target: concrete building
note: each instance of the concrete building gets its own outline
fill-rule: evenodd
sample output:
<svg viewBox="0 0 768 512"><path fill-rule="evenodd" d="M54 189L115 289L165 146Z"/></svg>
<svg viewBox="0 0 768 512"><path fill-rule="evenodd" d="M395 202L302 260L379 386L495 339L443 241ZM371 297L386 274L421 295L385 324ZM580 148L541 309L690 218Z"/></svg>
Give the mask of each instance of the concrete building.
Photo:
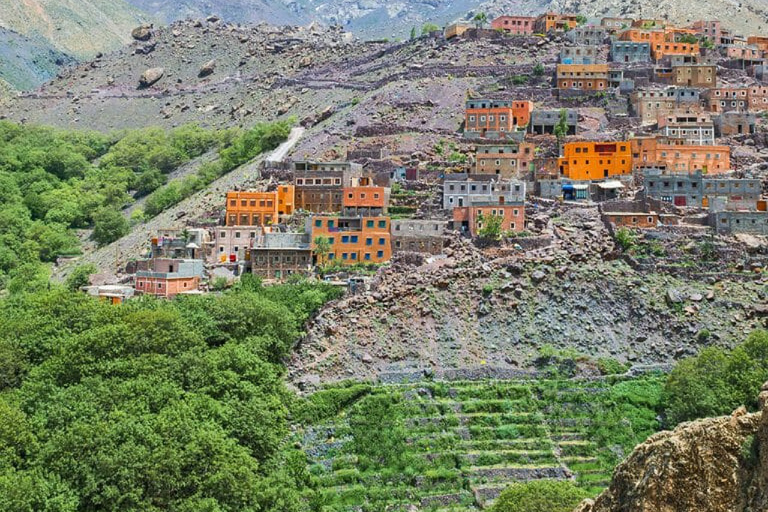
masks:
<svg viewBox="0 0 768 512"><path fill-rule="evenodd" d="M713 65L701 64L692 64L688 65L672 65L672 75L671 84L678 86L700 88L713 88L717 86L717 67Z"/></svg>
<svg viewBox="0 0 768 512"><path fill-rule="evenodd" d="M221 226L214 229L214 235L212 251L207 254L209 263L214 264L223 264L243 262L248 260L248 253L255 239L265 231L269 231L273 228L260 226Z"/></svg>
<svg viewBox="0 0 768 512"><path fill-rule="evenodd" d="M391 221L391 229L393 253L397 253L406 251L411 252L417 252L433 254L441 254L443 247L443 238L448 226L448 221L442 220L429 220L399 219Z"/></svg>
<svg viewBox="0 0 768 512"><path fill-rule="evenodd" d="M761 211L717 211L709 213L709 225L713 227L718 233L725 234L736 234L741 233L768 236L768 213Z"/></svg>
<svg viewBox="0 0 768 512"><path fill-rule="evenodd" d="M634 20L630 18L612 17L605 17L601 19L601 26L606 29L607 33L614 34L620 31L631 27Z"/></svg>
<svg viewBox="0 0 768 512"><path fill-rule="evenodd" d="M549 110L537 109L532 112L531 119L528 129L529 132L535 134L553 134L555 127L560 123L561 110ZM579 115L577 111L573 109L564 109L566 113L567 135L576 135L578 126Z"/></svg>
<svg viewBox="0 0 768 512"><path fill-rule="evenodd" d="M103 301L113 305L119 305L134 297L135 293L135 289L131 286L121 285L95 285L83 287L83 290L89 295Z"/></svg>
<svg viewBox="0 0 768 512"><path fill-rule="evenodd" d="M566 32L565 37L574 44L586 46L595 46L602 45L607 37L607 33L605 27L599 26L593 26L585 25Z"/></svg>
<svg viewBox="0 0 768 512"><path fill-rule="evenodd" d="M549 12L541 15L537 18L534 24L534 33L546 34L550 32L565 32L574 29L578 26L578 19L576 15L566 14L561 14Z"/></svg>
<svg viewBox="0 0 768 512"><path fill-rule="evenodd" d="M562 90L580 90L590 92L604 91L608 88L609 74L609 68L607 64L578 65L560 64L557 67L557 87Z"/></svg>
<svg viewBox="0 0 768 512"><path fill-rule="evenodd" d="M768 110L768 87L762 86L751 86L748 91L749 108L755 111L759 111Z"/></svg>
<svg viewBox="0 0 768 512"><path fill-rule="evenodd" d="M651 58L650 51L650 43L646 42L638 42L613 40L611 44L610 58L613 62L622 63L637 63L650 62Z"/></svg>
<svg viewBox="0 0 768 512"><path fill-rule="evenodd" d="M199 259L203 257L206 248L209 244L211 239L209 230L200 228L172 228L158 230L157 235L151 238L151 258L178 258Z"/></svg>
<svg viewBox="0 0 768 512"><path fill-rule="evenodd" d="M702 207L703 189L702 172L698 171L692 173L666 174L659 171L646 171L643 176L644 182L644 194L655 199L681 207Z"/></svg>
<svg viewBox="0 0 768 512"><path fill-rule="evenodd" d="M692 24L691 28L695 30L698 36L705 37L710 40L716 45L721 44L722 36L722 31L721 22L717 20L705 21L707 20L698 20Z"/></svg>
<svg viewBox="0 0 768 512"><path fill-rule="evenodd" d="M613 201L603 203L600 207L601 216L603 221L606 225L612 225L613 228L620 228L624 227L640 229L652 229L657 227L661 224L660 217L658 210L654 208L655 202L647 199L639 201Z"/></svg>
<svg viewBox="0 0 768 512"><path fill-rule="evenodd" d="M490 203L499 204L524 202L526 193L526 185L524 181L508 180L499 180L494 176L481 176L475 175L470 178L466 175L459 175L454 179L444 179L443 210L451 210L457 207L464 207L476 203Z"/></svg>
<svg viewBox="0 0 768 512"><path fill-rule="evenodd" d="M740 88L726 87L721 88L713 88L703 91L701 96L706 108L711 112L738 111L747 110L749 107L749 89L745 87Z"/></svg>
<svg viewBox="0 0 768 512"><path fill-rule="evenodd" d="M697 145L702 146L715 144L714 125L709 115L704 113L700 114L686 113L674 113L667 116L660 133L666 137L683 140L686 145Z"/></svg>
<svg viewBox="0 0 768 512"><path fill-rule="evenodd" d="M727 111L712 117L715 130L716 137L724 137L742 134L754 134L756 130L756 122L757 124L756 114L743 111Z"/></svg>
<svg viewBox="0 0 768 512"><path fill-rule="evenodd" d="M508 133L513 132L519 127L523 127L529 124L533 105L531 101L498 100L486 99L473 99L466 102L464 136L468 138L487 138L496 139L505 138Z"/></svg>
<svg viewBox="0 0 768 512"><path fill-rule="evenodd" d="M559 59L560 63L567 64L588 65L597 63L597 59L599 54L598 47L594 46L571 46L561 48Z"/></svg>
<svg viewBox="0 0 768 512"><path fill-rule="evenodd" d="M659 120L676 111L685 112L701 112L703 109L700 103L700 95L698 90L689 88L677 88L671 87L666 89L645 90L633 92L630 96L630 100L634 113L640 118L643 125L657 124Z"/></svg>
<svg viewBox="0 0 768 512"><path fill-rule="evenodd" d="M531 164L535 155L535 144L525 143L517 144L493 145L477 145L474 168L474 174L488 174L497 176L503 179L521 179L531 171Z"/></svg>
<svg viewBox="0 0 768 512"><path fill-rule="evenodd" d="M664 137L650 136L652 137L636 137L631 139L632 157L634 167L646 167L653 166L666 169L670 172L675 173L701 171L705 173L716 174L730 170L730 146L697 146L680 144Z"/></svg>
<svg viewBox="0 0 768 512"><path fill-rule="evenodd" d="M313 254L310 234L298 233L267 232L261 234L253 240L253 245L250 252L251 260L251 270L253 274L266 279L284 279L295 274L310 275L313 265Z"/></svg>
<svg viewBox="0 0 768 512"><path fill-rule="evenodd" d="M471 205L463 207L457 207L453 209L453 229L469 234L473 238L479 236L483 227L490 217L501 217L500 227L501 231L519 232L525 230L525 208L524 203L496 203L489 201L474 201Z"/></svg>
<svg viewBox="0 0 768 512"><path fill-rule="evenodd" d="M601 179L611 177L632 174L632 161L629 142L584 142L566 143L563 147L563 156L557 160L561 176L576 181Z"/></svg>
<svg viewBox="0 0 768 512"><path fill-rule="evenodd" d="M190 293L198 290L201 279L204 274L204 265L202 260L168 259L158 258L156 259L144 260L137 262L137 271L135 277L135 288L137 293L169 298L174 297L179 294Z"/></svg>
<svg viewBox="0 0 768 512"><path fill-rule="evenodd" d="M382 187L368 186L362 186L358 187L347 187L343 189L342 206L342 214L345 216L364 216L369 217L383 215L387 214L389 203L391 189Z"/></svg>
<svg viewBox="0 0 768 512"><path fill-rule="evenodd" d="M278 222L281 215L285 216L293 214L294 206L294 185L280 185L276 191L269 192L257 191L231 191L227 193L226 202L226 226L237 226L270 225Z"/></svg>
<svg viewBox="0 0 768 512"><path fill-rule="evenodd" d="M342 208L343 188L361 185L362 165L349 162L329 162L297 161L293 163L294 170L295 200L296 208L315 213L334 212L340 212Z"/></svg>
<svg viewBox="0 0 768 512"><path fill-rule="evenodd" d="M315 255L318 263L339 263L343 265L352 265L360 263L385 263L389 261L392 253L389 217L384 216L364 217L344 217L316 216L307 219L305 232L310 234ZM322 237L327 240L329 249L328 254L319 254L317 250L317 237Z"/></svg>
<svg viewBox="0 0 768 512"><path fill-rule="evenodd" d="M532 35L534 32L535 17L515 16L500 16L491 22L491 28L495 30L500 30L508 34L515 35Z"/></svg>

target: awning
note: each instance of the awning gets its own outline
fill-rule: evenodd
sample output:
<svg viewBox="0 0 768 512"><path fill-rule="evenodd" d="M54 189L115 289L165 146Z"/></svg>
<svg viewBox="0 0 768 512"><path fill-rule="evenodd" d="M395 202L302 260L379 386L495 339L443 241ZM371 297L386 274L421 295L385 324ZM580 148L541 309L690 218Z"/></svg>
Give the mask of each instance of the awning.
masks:
<svg viewBox="0 0 768 512"><path fill-rule="evenodd" d="M563 184L562 187L563 190L573 190L574 188L572 184Z"/></svg>
<svg viewBox="0 0 768 512"><path fill-rule="evenodd" d="M621 182L617 181L613 180L615 181L610 181L602 182L598 183L598 187L602 189L615 189L624 188L624 186Z"/></svg>
<svg viewBox="0 0 768 512"><path fill-rule="evenodd" d="M574 184L573 187L576 190L588 190L589 186L589 184Z"/></svg>

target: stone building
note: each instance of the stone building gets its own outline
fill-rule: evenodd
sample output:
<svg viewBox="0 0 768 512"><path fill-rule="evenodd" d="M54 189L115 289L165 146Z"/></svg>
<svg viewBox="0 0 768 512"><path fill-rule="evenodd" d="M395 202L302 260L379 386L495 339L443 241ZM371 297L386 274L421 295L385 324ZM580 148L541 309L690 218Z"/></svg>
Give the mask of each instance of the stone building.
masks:
<svg viewBox="0 0 768 512"><path fill-rule="evenodd" d="M530 143L521 143L519 144L491 145L477 145L476 150L474 169L474 174L488 174L498 176L504 179L509 179L513 178L520 179L529 173L531 164L535 155L535 145Z"/></svg>
<svg viewBox="0 0 768 512"><path fill-rule="evenodd" d="M432 254L438 254L442 253L444 239L443 238L448 226L448 221L442 220L429 220L399 219L391 221L392 248L394 254L405 251L412 252L420 252Z"/></svg>
<svg viewBox="0 0 768 512"><path fill-rule="evenodd" d="M560 123L561 110L551 110L537 109L532 112L530 125L527 130L531 133L540 135L543 134L553 134L556 126ZM579 116L577 111L573 109L564 109L566 112L567 135L576 135L578 127Z"/></svg>
<svg viewBox="0 0 768 512"><path fill-rule="evenodd" d="M253 274L266 279L284 279L294 274L303 275L310 275L313 265L313 254L310 234L298 233L267 232L261 234L253 240L253 245L250 251L251 261L251 270Z"/></svg>
<svg viewBox="0 0 768 512"><path fill-rule="evenodd" d="M651 58L650 51L650 43L646 42L638 42L613 40L611 46L610 57L613 62L622 63L637 63L650 62Z"/></svg>
<svg viewBox="0 0 768 512"><path fill-rule="evenodd" d="M295 208L315 213L340 212L342 208L343 188L361 185L362 165L349 162L329 162L297 161L293 163L295 192Z"/></svg>

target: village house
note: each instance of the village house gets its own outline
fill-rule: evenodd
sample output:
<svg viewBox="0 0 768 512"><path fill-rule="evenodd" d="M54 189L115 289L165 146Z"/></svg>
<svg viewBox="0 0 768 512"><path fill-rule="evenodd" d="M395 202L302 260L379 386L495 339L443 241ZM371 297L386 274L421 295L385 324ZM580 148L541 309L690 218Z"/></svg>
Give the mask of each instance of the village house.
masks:
<svg viewBox="0 0 768 512"><path fill-rule="evenodd" d="M198 259L202 258L211 240L210 234L207 229L199 228L167 228L158 230L156 236L152 237L150 241L151 245L151 258L179 258Z"/></svg>
<svg viewBox="0 0 768 512"><path fill-rule="evenodd" d="M318 264L335 263L346 265L352 265L360 263L386 263L391 259L392 251L391 246L390 219L386 216L363 217L325 216L314 216L306 220L305 232L309 233L311 237L313 250ZM328 254L317 253L317 240L319 236L327 240Z"/></svg>
<svg viewBox="0 0 768 512"><path fill-rule="evenodd" d="M730 170L730 146L701 146L685 145L665 137L651 136L649 137L636 137L631 140L632 159L636 167L654 166L666 169L670 172L691 172L699 170L705 173L717 174Z"/></svg>
<svg viewBox="0 0 768 512"><path fill-rule="evenodd" d="M761 211L733 211L723 210L710 212L708 219L709 225L715 229L719 234L737 234L741 233L768 236L768 213Z"/></svg>
<svg viewBox="0 0 768 512"><path fill-rule="evenodd" d="M135 275L135 291L140 294L153 295L159 297L172 298L179 294L190 293L198 291L201 279L204 275L204 265L202 260L154 258L137 262L138 270Z"/></svg>
<svg viewBox="0 0 768 512"><path fill-rule="evenodd" d="M609 68L607 64L576 65L562 64L557 64L557 87L562 90L575 89L585 91L603 91L608 88L609 75Z"/></svg>
<svg viewBox="0 0 768 512"><path fill-rule="evenodd" d="M123 285L96 285L83 287L83 290L89 295L112 305L119 305L134 297L135 293L135 289L131 286Z"/></svg>
<svg viewBox="0 0 768 512"><path fill-rule="evenodd" d="M372 186L360 186L358 187L348 187L343 189L342 204L342 214L345 216L364 216L369 217L383 215L387 214L391 190L388 188Z"/></svg>
<svg viewBox="0 0 768 512"><path fill-rule="evenodd" d="M714 145L715 142L714 125L709 115L705 113L694 114L690 113L674 113L665 117L664 123L660 123L661 134L667 137L672 138L681 139L686 145Z"/></svg>
<svg viewBox="0 0 768 512"><path fill-rule="evenodd" d="M349 162L329 162L297 161L293 163L295 192L295 208L315 213L323 213L340 212L342 208L343 189L347 187L360 186L362 177L362 165Z"/></svg>
<svg viewBox="0 0 768 512"><path fill-rule="evenodd" d="M640 118L642 125L657 124L659 119L664 117L675 111L696 112L701 112L700 95L698 90L690 88L682 88L670 87L665 89L645 90L633 92L630 96L630 103L636 115Z"/></svg>
<svg viewBox="0 0 768 512"><path fill-rule="evenodd" d="M266 279L282 280L292 275L309 275L313 266L313 253L310 235L303 233L265 232L258 235L254 240L250 251L251 265L251 270L253 274Z"/></svg>
<svg viewBox="0 0 768 512"><path fill-rule="evenodd" d="M762 111L768 109L768 87L762 86L751 86L748 91L749 108L755 111Z"/></svg>
<svg viewBox="0 0 768 512"><path fill-rule="evenodd" d="M563 156L557 160L561 176L573 180L593 180L616 176L629 175L632 171L632 161L629 142L567 142L563 147Z"/></svg>
<svg viewBox="0 0 768 512"><path fill-rule="evenodd" d="M663 83L670 83L676 86L699 88L712 88L717 86L717 67L713 65L703 64L684 64L682 65L673 65L671 68L671 75L669 80L659 80Z"/></svg>
<svg viewBox="0 0 768 512"><path fill-rule="evenodd" d="M437 220L393 219L391 223L392 247L393 253L406 252L404 251L426 253L436 255L442 252L444 242L443 238L448 227L448 222L444 220Z"/></svg>
<svg viewBox="0 0 768 512"><path fill-rule="evenodd" d="M661 223L658 212L645 209L641 206L619 209L614 205L606 206L606 210L602 212L602 217L604 222L611 225L615 228L656 229Z"/></svg>
<svg viewBox="0 0 768 512"><path fill-rule="evenodd" d="M633 19L631 26L632 28L653 29L664 29L667 23L665 19L640 18L642 19Z"/></svg>
<svg viewBox="0 0 768 512"><path fill-rule="evenodd" d="M453 229L469 235L474 238L478 237L485 223L489 217L501 217L500 231L520 232L525 229L525 208L524 203L505 203L501 204L482 201L474 201L470 206L453 208Z"/></svg>
<svg viewBox="0 0 768 512"><path fill-rule="evenodd" d="M712 117L715 130L716 137L724 137L743 134L754 134L756 130L756 122L757 124L756 114L744 111L727 111Z"/></svg>
<svg viewBox="0 0 768 512"><path fill-rule="evenodd" d="M560 123L561 110L556 109L552 110L540 109L535 109L531 115L531 121L528 128L529 133L540 135L543 134L554 134L555 128ZM573 109L561 109L566 111L566 121L567 131L566 135L576 135L578 126L579 116L577 111Z"/></svg>
<svg viewBox="0 0 768 512"><path fill-rule="evenodd" d="M594 46L569 46L561 48L559 60L563 64L575 64L584 65L595 64L599 54L598 47Z"/></svg>
<svg viewBox="0 0 768 512"><path fill-rule="evenodd" d="M491 28L495 30L500 30L512 35L532 35L534 32L535 17L515 16L500 16L491 22Z"/></svg>
<svg viewBox="0 0 768 512"><path fill-rule="evenodd" d="M530 101L495 100L491 99L472 99L466 101L464 136L468 138L489 138L494 139L505 138L509 132L513 132L519 127L526 127L529 123L534 104Z"/></svg>
<svg viewBox="0 0 768 512"><path fill-rule="evenodd" d="M536 196L548 199L556 199L561 198L566 201L591 201L598 202L617 199L632 179L631 175L621 179L627 180L626 184L619 179L609 179L589 181L576 181L565 178L549 179L544 179L536 181Z"/></svg>
<svg viewBox="0 0 768 512"><path fill-rule="evenodd" d="M757 63L762 63L764 51L754 45L744 46L728 45L725 49L725 56L729 59L741 61L744 66L751 65Z"/></svg>
<svg viewBox="0 0 768 512"><path fill-rule="evenodd" d="M577 15L552 13L552 12L543 14L536 18L534 25L534 33L546 34L550 32L565 32L574 29L578 26L578 19Z"/></svg>
<svg viewBox="0 0 768 512"><path fill-rule="evenodd" d="M608 33L613 34L625 29L631 27L634 20L630 18L610 17L605 17L601 19L601 26L605 28Z"/></svg>
<svg viewBox="0 0 768 512"><path fill-rule="evenodd" d="M700 56L700 49L698 43L686 43L677 41L681 29L656 29L650 30L633 28L624 31L619 35L619 39L623 41L643 43L650 43L650 48L651 58L655 61L660 61L663 57L672 55L693 56Z"/></svg>
<svg viewBox="0 0 768 512"><path fill-rule="evenodd" d="M717 20L706 21L704 20L698 20L693 23L691 27L695 32L697 36L705 37L711 41L716 45L721 44L722 38L722 31L721 22Z"/></svg>
<svg viewBox="0 0 768 512"><path fill-rule="evenodd" d="M213 251L208 256L208 262L212 264L226 264L243 262L248 260L248 253L252 245L254 240L264 232L272 230L272 227L256 226L245 226L221 226L214 229L214 236Z"/></svg>
<svg viewBox="0 0 768 512"><path fill-rule="evenodd" d="M712 112L733 111L745 110L749 108L748 88L740 88L725 87L721 88L714 88L703 91L702 96L703 101L707 109Z"/></svg>
<svg viewBox="0 0 768 512"><path fill-rule="evenodd" d="M577 45L588 46L595 46L602 45L606 37L606 28L599 26L579 26L577 28L567 31L565 35L566 39Z"/></svg>
<svg viewBox="0 0 768 512"><path fill-rule="evenodd" d="M535 144L522 142L518 144L492 145L477 145L476 150L475 161L473 170L475 174L489 174L498 176L504 179L514 178L519 179L524 178L531 170L530 166L535 155Z"/></svg>
<svg viewBox="0 0 768 512"><path fill-rule="evenodd" d="M753 36L748 36L746 41L748 45L753 46L764 52L768 52L768 36L764 36L752 35Z"/></svg>
<svg viewBox="0 0 768 512"><path fill-rule="evenodd" d="M280 185L277 190L270 192L248 191L231 191L227 193L225 221L227 226L252 226L269 225L279 222L280 216L287 216L293 214L294 206L294 187L290 185Z"/></svg>
<svg viewBox="0 0 768 512"><path fill-rule="evenodd" d="M639 63L650 62L651 58L650 51L650 42L637 42L613 40L611 43L610 57L613 62L622 63Z"/></svg>
<svg viewBox="0 0 768 512"><path fill-rule="evenodd" d="M472 175L460 174L450 179L445 179L443 185L443 210L451 210L457 207L464 207L477 202L499 204L524 202L526 193L526 185L524 181L498 179L495 175Z"/></svg>
<svg viewBox="0 0 768 512"><path fill-rule="evenodd" d="M444 30L444 37L448 40L458 38L462 36L469 30L472 28L472 25L468 23L454 23L446 26Z"/></svg>

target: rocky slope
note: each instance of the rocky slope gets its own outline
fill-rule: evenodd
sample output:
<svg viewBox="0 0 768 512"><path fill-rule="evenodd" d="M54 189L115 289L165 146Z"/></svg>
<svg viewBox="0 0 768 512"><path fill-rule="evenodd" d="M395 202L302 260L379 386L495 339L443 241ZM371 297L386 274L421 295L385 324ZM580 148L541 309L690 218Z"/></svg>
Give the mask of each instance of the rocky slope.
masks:
<svg viewBox="0 0 768 512"><path fill-rule="evenodd" d="M324 309L310 326L306 339L301 343L291 364L291 376L296 383L360 378L377 378L385 381L469 371L485 375L507 376L530 368L543 345L571 349L595 357L609 357L634 363L664 364L697 352L705 344L728 346L742 339L749 331L766 323L754 307L764 299L767 282L745 274L726 273L714 266L712 271L676 275L636 270L619 259L594 207L554 209L551 220L536 239L520 240L520 250L480 251L457 238L446 251L447 257L411 264L397 262L377 275L368 293L346 298Z"/></svg>
<svg viewBox="0 0 768 512"><path fill-rule="evenodd" d="M677 511L742 512L767 510L768 504L768 412L765 405L768 399L768 383L763 385L759 397L762 410L750 415L743 408L736 411L729 417L722 417L680 424L674 431L658 433L636 448L626 461L619 465L615 471L610 487L594 501L587 501L579 507L578 512L668 512Z"/></svg>
<svg viewBox="0 0 768 512"><path fill-rule="evenodd" d="M32 39L7 29L0 28L0 53L3 57L0 61L0 78L17 90L27 90L35 88L52 79L59 71L61 67L74 64L74 58L52 47L44 41Z"/></svg>
<svg viewBox="0 0 768 512"><path fill-rule="evenodd" d="M40 38L58 50L79 58L90 58L98 53L113 50L129 42L131 29L141 23L148 21L151 17L121 0L0 0L0 27L4 27L34 39Z"/></svg>

